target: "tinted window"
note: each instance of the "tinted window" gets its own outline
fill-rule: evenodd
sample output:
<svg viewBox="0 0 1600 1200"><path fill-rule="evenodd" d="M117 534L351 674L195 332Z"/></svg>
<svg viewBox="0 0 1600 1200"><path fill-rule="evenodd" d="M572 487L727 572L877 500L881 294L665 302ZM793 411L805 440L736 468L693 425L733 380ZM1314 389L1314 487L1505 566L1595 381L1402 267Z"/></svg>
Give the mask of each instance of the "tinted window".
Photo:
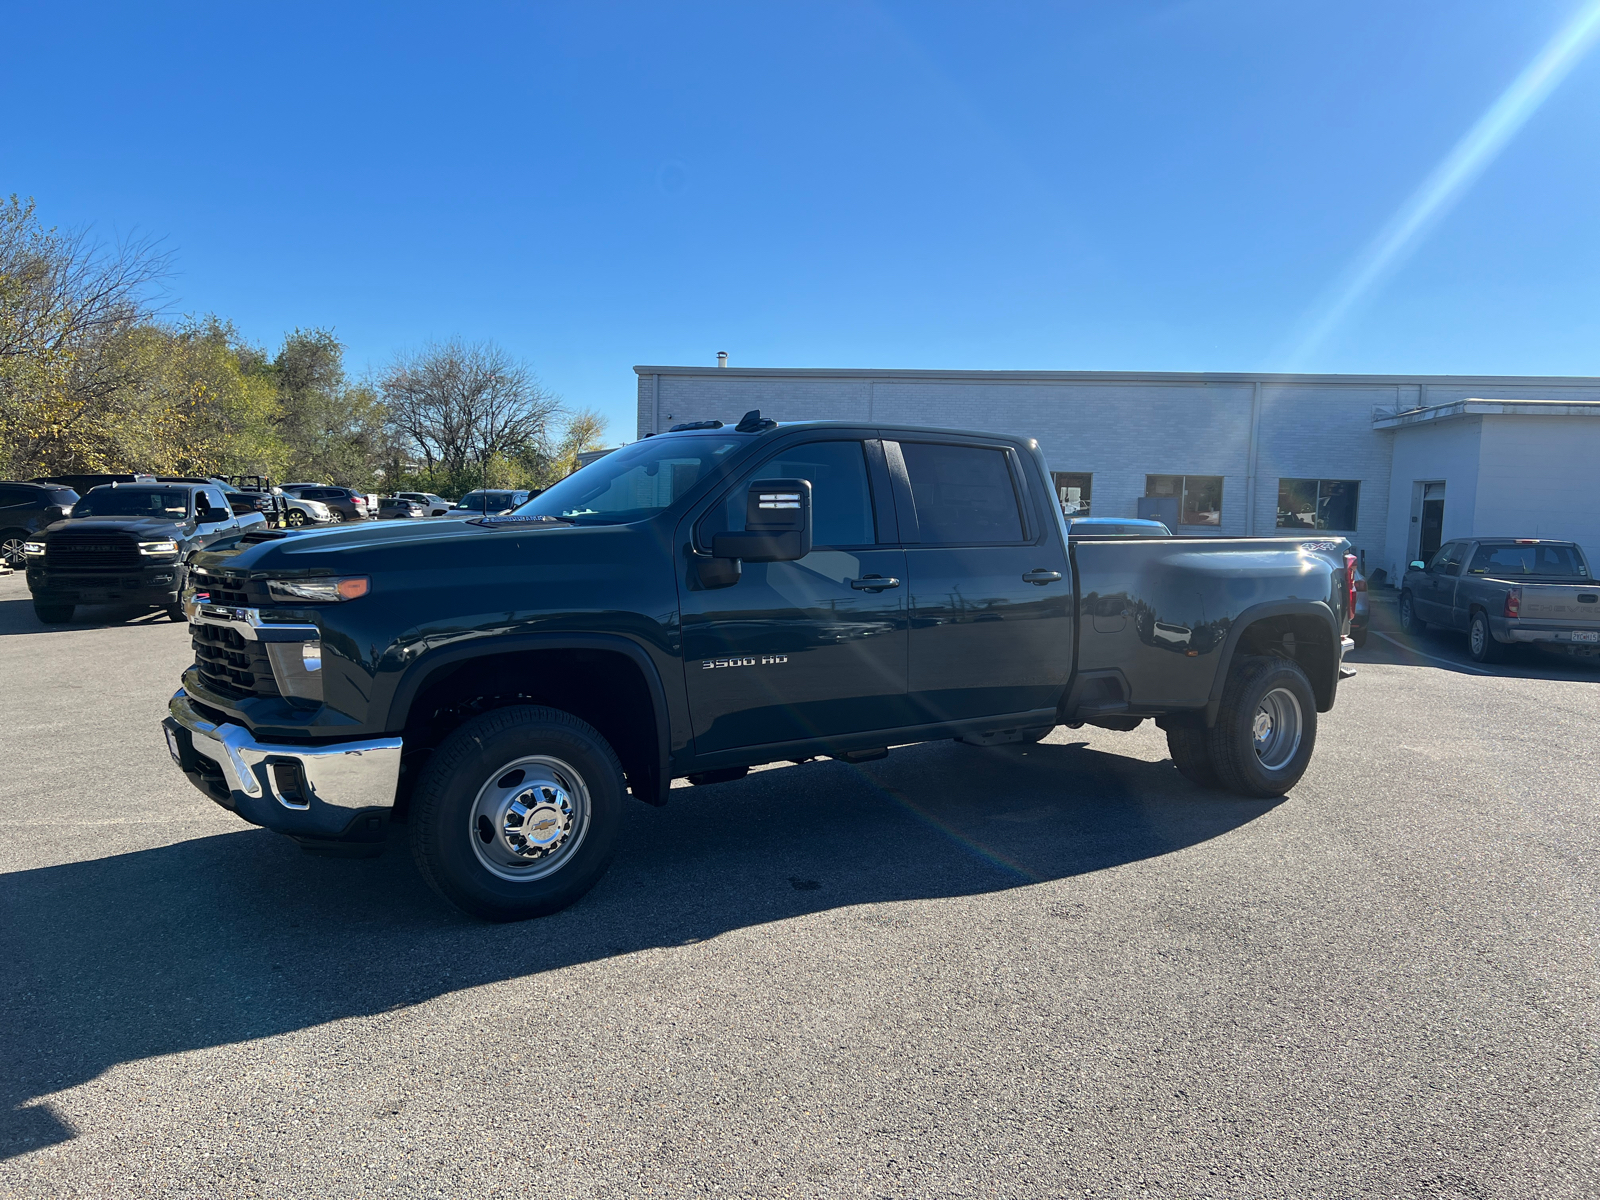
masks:
<svg viewBox="0 0 1600 1200"><path fill-rule="evenodd" d="M16 506L42 499L43 493L24 488L0 486L0 507Z"/></svg>
<svg viewBox="0 0 1600 1200"><path fill-rule="evenodd" d="M1535 575L1568 578L1588 578L1588 571L1573 547L1550 545L1501 545L1497 546L1480 546L1469 566L1468 574L1515 575Z"/></svg>
<svg viewBox="0 0 1600 1200"><path fill-rule="evenodd" d="M909 476L922 544L973 545L1022 542L1023 528L1006 452L994 449L907 442L900 445Z"/></svg>
<svg viewBox="0 0 1600 1200"><path fill-rule="evenodd" d="M1459 574L1460 560L1465 548L1463 543L1451 542L1441 547L1430 564L1429 570L1438 573L1448 575Z"/></svg>
<svg viewBox="0 0 1600 1200"><path fill-rule="evenodd" d="M742 476L741 481L699 528L703 544L715 533L745 530L748 484L754 480L770 478L800 478L812 482L813 547L849 547L875 544L876 531L864 451L860 441L825 441L796 446L785 450Z"/></svg>
<svg viewBox="0 0 1600 1200"><path fill-rule="evenodd" d="M183 520L188 514L188 493L182 489L126 488L100 487L92 490L75 505L72 514L73 518L118 516L135 517L154 517L169 520Z"/></svg>

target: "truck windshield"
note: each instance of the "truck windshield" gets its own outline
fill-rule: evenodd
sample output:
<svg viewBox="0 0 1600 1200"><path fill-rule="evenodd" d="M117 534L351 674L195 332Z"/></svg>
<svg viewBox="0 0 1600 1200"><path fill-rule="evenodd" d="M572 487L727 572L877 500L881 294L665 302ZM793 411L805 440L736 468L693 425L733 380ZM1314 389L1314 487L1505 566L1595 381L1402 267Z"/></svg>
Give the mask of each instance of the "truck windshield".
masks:
<svg viewBox="0 0 1600 1200"><path fill-rule="evenodd" d="M1557 545L1525 545L1481 545L1469 565L1468 574L1504 576L1513 575L1541 576L1555 578L1588 578L1588 569L1574 547Z"/></svg>
<svg viewBox="0 0 1600 1200"><path fill-rule="evenodd" d="M123 487L96 487L74 504L73 518L92 517L151 517L173 521L182 521L188 516L188 494L185 490Z"/></svg>
<svg viewBox="0 0 1600 1200"><path fill-rule="evenodd" d="M642 440L588 464L515 510L517 515L555 517L581 524L617 524L645 519L665 509L701 479L710 475L740 447L749 444L745 439L670 435Z"/></svg>

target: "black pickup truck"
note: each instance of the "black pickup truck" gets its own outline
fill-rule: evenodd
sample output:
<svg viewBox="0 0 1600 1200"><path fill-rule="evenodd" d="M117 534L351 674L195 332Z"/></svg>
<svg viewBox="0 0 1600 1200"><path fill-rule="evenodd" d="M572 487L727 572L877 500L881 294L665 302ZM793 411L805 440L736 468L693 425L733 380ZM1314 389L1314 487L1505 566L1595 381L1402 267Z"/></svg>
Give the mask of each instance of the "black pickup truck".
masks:
<svg viewBox="0 0 1600 1200"><path fill-rule="evenodd" d="M37 617L46 624L70 622L77 605L107 603L166 608L174 621L183 619L181 603L187 553L266 521L247 507L243 516L225 503L223 486L205 479L158 479L142 482L105 484L92 488L73 505L69 516L51 524L24 545L27 579Z"/></svg>
<svg viewBox="0 0 1600 1200"><path fill-rule="evenodd" d="M946 738L984 745L1037 740L1061 723L1127 730L1152 717L1165 729L1174 763L1193 782L1250 796L1280 796L1301 778L1338 685L1351 608L1351 564L1343 540L1135 538L1069 542L1036 444L982 433L824 423L779 426L753 412L733 428L710 422L639 441L591 464L504 517L307 531L252 530L192 555L188 609L195 655L163 725L172 757L199 790L248 821L289 834L314 853L376 853L392 819L405 820L421 872L444 897L468 912L503 921L549 913L572 903L599 879L616 848L625 796L664 805L673 778L716 784L764 763L828 756L856 762L883 757L892 746Z"/></svg>

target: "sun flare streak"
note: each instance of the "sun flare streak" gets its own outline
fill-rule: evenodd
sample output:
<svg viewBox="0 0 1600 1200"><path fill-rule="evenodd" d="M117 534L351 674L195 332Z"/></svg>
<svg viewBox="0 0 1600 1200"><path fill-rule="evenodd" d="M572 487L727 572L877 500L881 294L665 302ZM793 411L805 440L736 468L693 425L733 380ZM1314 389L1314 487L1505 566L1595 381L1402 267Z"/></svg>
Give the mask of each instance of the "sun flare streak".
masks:
<svg viewBox="0 0 1600 1200"><path fill-rule="evenodd" d="M1587 0L1480 118L1414 192L1327 295L1291 357L1290 369L1302 369L1352 309L1415 248L1430 227L1486 168L1592 46L1600 32L1600 0Z"/></svg>

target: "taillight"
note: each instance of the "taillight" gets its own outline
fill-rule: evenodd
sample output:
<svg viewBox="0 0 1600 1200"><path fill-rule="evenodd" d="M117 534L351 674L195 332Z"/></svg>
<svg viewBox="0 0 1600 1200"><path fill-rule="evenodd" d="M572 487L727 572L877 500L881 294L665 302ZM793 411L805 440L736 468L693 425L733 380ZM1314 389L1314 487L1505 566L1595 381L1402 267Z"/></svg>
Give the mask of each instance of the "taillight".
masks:
<svg viewBox="0 0 1600 1200"><path fill-rule="evenodd" d="M1511 587L1506 591L1502 616L1510 618L1519 617L1520 613L1521 587Z"/></svg>
<svg viewBox="0 0 1600 1200"><path fill-rule="evenodd" d="M1353 617L1356 610L1357 598L1357 588L1356 581L1358 560L1356 554L1346 553L1345 558L1345 563L1347 578L1347 614Z"/></svg>

